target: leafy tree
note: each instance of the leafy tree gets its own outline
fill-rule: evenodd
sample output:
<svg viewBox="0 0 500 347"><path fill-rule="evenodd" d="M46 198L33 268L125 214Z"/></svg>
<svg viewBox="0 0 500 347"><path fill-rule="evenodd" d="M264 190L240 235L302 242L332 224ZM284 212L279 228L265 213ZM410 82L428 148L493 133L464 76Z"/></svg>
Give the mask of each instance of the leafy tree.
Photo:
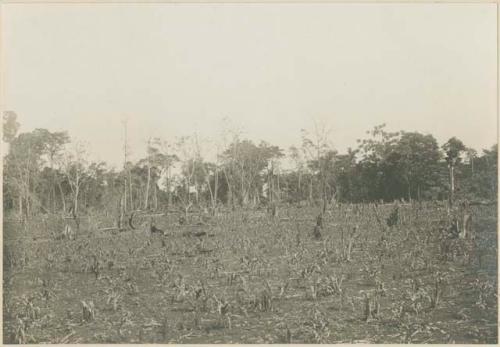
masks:
<svg viewBox="0 0 500 347"><path fill-rule="evenodd" d="M386 125L385 123L374 127L372 130L367 131L366 134L371 136L369 139L358 140L359 148L359 152L363 160L378 164L384 161L390 154L400 138L401 132L389 132L385 130Z"/></svg>
<svg viewBox="0 0 500 347"><path fill-rule="evenodd" d="M497 171L497 162L498 146L494 145L488 150L483 150L482 156L476 155L474 157L474 170L472 173L472 165L469 153L469 168L463 167L463 170L457 170L460 178L462 193L467 195L469 198L495 200L497 197L498 182Z"/></svg>
<svg viewBox="0 0 500 347"><path fill-rule="evenodd" d="M381 124L366 132L371 137L367 139L358 140L358 152L361 159L359 163L360 169L360 180L363 184L360 188L364 191L361 195L363 196L363 201L371 201L383 199L390 200L401 197L401 179L393 162L399 160L395 157L394 150L401 136L401 132L389 132L385 130L386 124Z"/></svg>
<svg viewBox="0 0 500 347"><path fill-rule="evenodd" d="M41 142L43 143L43 155L50 168L52 175L49 182L50 190L50 199L53 213L56 211L56 184L59 184L56 180L57 177L55 169L55 165L59 163L61 159L61 153L65 145L69 143L70 139L67 132L51 132L45 129L35 129L33 132L35 136L39 137Z"/></svg>
<svg viewBox="0 0 500 347"><path fill-rule="evenodd" d="M469 163L471 171L471 175L474 175L474 161L478 156L478 154L476 150L472 148L466 148L467 159Z"/></svg>
<svg viewBox="0 0 500 347"><path fill-rule="evenodd" d="M272 194L275 179L279 180L276 170L278 166L278 161L283 155L282 150L278 147L262 142L258 146L249 140L241 140L236 136L234 140L221 155L223 171L228 185L230 194L237 194L240 205L245 206L253 199L254 205L259 200L263 185L261 173L266 170L268 189ZM278 188L280 184L276 183Z"/></svg>
<svg viewBox="0 0 500 347"><path fill-rule="evenodd" d="M339 201L343 202L356 201L359 196L357 189L356 179L359 175L358 167L356 160L357 151L349 148L346 154L337 154L336 159L336 164L334 168L335 181L337 184L337 196Z"/></svg>
<svg viewBox="0 0 500 347"><path fill-rule="evenodd" d="M402 132L401 137L395 145L391 155L391 159L395 160L394 166L396 167L398 175L403 178L407 186L407 197L409 201L412 199L412 191L416 191L417 198L420 199L422 189L427 188L435 183L437 174L439 167L439 161L441 156L438 144L435 138L431 135L424 135L417 132Z"/></svg>
<svg viewBox="0 0 500 347"><path fill-rule="evenodd" d="M14 139L19 129L20 125L17 121L17 115L15 112L11 111L5 111L3 115L3 141L10 144Z"/></svg>
<svg viewBox="0 0 500 347"><path fill-rule="evenodd" d="M452 138L442 146L445 160L441 160L442 154L434 137L416 132L388 132L384 123L367 132L368 137L358 141L359 148L338 154L330 145L328 128L316 125L312 134L302 130L302 147L290 147L288 155L295 167L285 172L281 168L284 153L279 147L265 142L256 143L241 137L240 133L233 131L231 141L218 149L215 163L206 162L197 135L181 137L175 146L156 138L149 141L145 157L134 163L127 160L129 152L125 145L125 161L123 169L116 172L101 162L89 163L83 146L77 144L72 151L63 151L70 139L66 132L54 132L44 129L18 134L19 125L15 113L7 111L4 115L4 142L9 143L9 150L4 159L4 210L16 209L22 217L29 217L36 213L56 212L60 207L67 212L66 205L70 202L74 213L85 213L89 207L115 214L118 198L121 214L135 202L141 202L141 208L157 210L159 204L168 207L174 202L183 204L187 211L193 202L193 193L197 203L209 203L215 212L218 200L234 207L236 200L243 206L259 203L266 193L269 201L322 201L322 212L330 202L364 202L405 198L410 199L444 198L447 181L450 201L459 196L475 199L496 199L497 185L497 144L480 155L473 149L466 148L460 140ZM163 178L166 191L159 188ZM219 181L219 173L225 178Z"/></svg>
<svg viewBox="0 0 500 347"><path fill-rule="evenodd" d="M37 209L40 205L40 200L35 192L37 184L39 183L39 178L43 163L44 163L43 156L45 148L44 138L40 136L38 132L31 132L29 133L20 133L16 138L11 138L9 153L4 159L5 166L4 178L12 193L17 196L19 213L20 215L31 216L33 212L33 208Z"/></svg>
<svg viewBox="0 0 500 347"><path fill-rule="evenodd" d="M167 174L167 189L170 189L169 183L170 175L170 169L178 159L176 155L169 154L170 150L168 143L163 141L158 138L148 140L147 153L146 158L142 159L138 162L138 165L147 169L147 180L145 184L144 203L143 208L148 210L149 206L150 190L153 185L154 193L155 209L157 208L158 200L157 196L158 190L158 182L163 172Z"/></svg>
<svg viewBox="0 0 500 347"><path fill-rule="evenodd" d="M85 186L84 193L85 199L84 197L85 206L91 206L97 210L101 210L106 207L105 199L105 195L110 187L108 184L107 179L109 170L107 167L105 162L91 162L88 169L88 182ZM114 203L113 208L114 210Z"/></svg>

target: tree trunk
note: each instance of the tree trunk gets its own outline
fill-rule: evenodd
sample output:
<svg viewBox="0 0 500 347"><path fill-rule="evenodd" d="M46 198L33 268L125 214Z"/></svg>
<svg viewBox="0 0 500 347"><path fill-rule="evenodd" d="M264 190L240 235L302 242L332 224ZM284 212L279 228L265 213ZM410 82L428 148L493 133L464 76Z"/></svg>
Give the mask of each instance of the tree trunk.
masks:
<svg viewBox="0 0 500 347"><path fill-rule="evenodd" d="M84 200L84 204L83 204L85 207L88 206L88 190L86 189L82 192L84 192L84 196L83 194Z"/></svg>
<svg viewBox="0 0 500 347"><path fill-rule="evenodd" d="M190 187L190 183L188 178L186 178L185 183L186 196L186 200L189 204L190 202L190 190L189 192Z"/></svg>
<svg viewBox="0 0 500 347"><path fill-rule="evenodd" d="M151 168L149 164L148 166L148 170L147 183L145 197L144 205L144 209L147 210L148 208L149 191L150 187L151 175Z"/></svg>
<svg viewBox="0 0 500 347"><path fill-rule="evenodd" d="M311 204L313 201L313 179L311 176L309 187L309 200Z"/></svg>
<svg viewBox="0 0 500 347"><path fill-rule="evenodd" d="M451 169L449 170L450 176L450 184L449 201L451 206L453 205L454 199L455 182L454 181L454 166L452 163L449 168Z"/></svg>
<svg viewBox="0 0 500 347"><path fill-rule="evenodd" d="M133 192L132 188L131 173L129 168L128 172L129 182L129 189L130 205L130 209L133 210L134 210L134 205L133 196L132 192Z"/></svg>
<svg viewBox="0 0 500 347"><path fill-rule="evenodd" d="M55 172L53 168L54 164L54 154L51 153L49 157L50 159L50 167L52 175L50 185L51 183L51 197L50 197L52 208L52 212L55 213L56 211L56 189L55 185L56 177Z"/></svg>
<svg viewBox="0 0 500 347"><path fill-rule="evenodd" d="M171 180L170 175L171 171L170 166L167 170L167 201L168 207L170 207L172 203L171 186Z"/></svg>
<svg viewBox="0 0 500 347"><path fill-rule="evenodd" d="M74 204L74 214L76 215L78 212L78 205L79 189L79 184L77 184L75 189Z"/></svg>
<svg viewBox="0 0 500 347"><path fill-rule="evenodd" d="M124 184L124 188L123 199L124 197L123 207L126 212L127 208L127 180L125 177Z"/></svg>
<svg viewBox="0 0 500 347"><path fill-rule="evenodd" d="M158 202L157 192L158 188L157 190L157 185L155 182L154 187L154 210L157 211L158 207Z"/></svg>
<svg viewBox="0 0 500 347"><path fill-rule="evenodd" d="M323 213L326 213L328 197L327 199L326 181L326 178L323 173L322 182L322 190L323 208Z"/></svg>
<svg viewBox="0 0 500 347"><path fill-rule="evenodd" d="M65 198L62 188L61 184L58 180L58 187L61 195L61 199L62 203L63 211L66 211L66 207Z"/></svg>
<svg viewBox="0 0 500 347"><path fill-rule="evenodd" d="M407 190L408 188L407 192L408 202L412 203L411 202L411 186L409 182L408 181Z"/></svg>
<svg viewBox="0 0 500 347"><path fill-rule="evenodd" d="M30 203L29 196L27 196L25 200L26 211L26 215L27 219L29 217L31 213L30 208Z"/></svg>
<svg viewBox="0 0 500 347"><path fill-rule="evenodd" d="M227 204L232 206L232 207L234 211L234 197L233 190L230 183L227 175L226 170L223 170L224 175L226 179L226 182L228 187L227 202L226 202Z"/></svg>
<svg viewBox="0 0 500 347"><path fill-rule="evenodd" d="M56 196L55 177L55 171L54 173L52 166L51 168L52 172L51 193L52 212L55 213L56 211Z"/></svg>
<svg viewBox="0 0 500 347"><path fill-rule="evenodd" d="M323 191L324 207L324 211L322 212L326 212L326 208L327 208L329 202L328 191L328 187L325 181Z"/></svg>
<svg viewBox="0 0 500 347"><path fill-rule="evenodd" d="M301 179L302 173L301 175L301 170L299 170L298 175L298 193L300 201L302 198L301 183Z"/></svg>
<svg viewBox="0 0 500 347"><path fill-rule="evenodd" d="M240 193L240 205L244 205L243 201L245 200L245 196L244 181L243 169L241 169L241 176Z"/></svg>
<svg viewBox="0 0 500 347"><path fill-rule="evenodd" d="M23 208L23 199L21 191L20 190L19 197L19 214L20 218L22 218Z"/></svg>
<svg viewBox="0 0 500 347"><path fill-rule="evenodd" d="M120 196L118 203L117 224L117 228L120 229L122 228L124 215L124 204L126 201L126 196L124 195L122 196Z"/></svg>
<svg viewBox="0 0 500 347"><path fill-rule="evenodd" d="M30 178L29 173L28 171L27 180L27 184L25 194L25 200L26 216L27 218L30 217L31 213L30 208Z"/></svg>
<svg viewBox="0 0 500 347"><path fill-rule="evenodd" d="M279 202L281 200L281 196L280 181L280 173L278 168L277 179L277 198Z"/></svg>
<svg viewBox="0 0 500 347"><path fill-rule="evenodd" d="M210 197L210 202L212 210L216 209L215 208L215 206L214 191L213 193L212 188L210 182L210 176L208 175L206 175L206 183L209 191Z"/></svg>
<svg viewBox="0 0 500 347"><path fill-rule="evenodd" d="M218 171L216 168L215 172L214 193L214 207L216 207L217 203L218 185Z"/></svg>
<svg viewBox="0 0 500 347"><path fill-rule="evenodd" d="M29 218L31 215L31 204L30 193L29 184L25 192L25 203L24 201L25 208L26 218Z"/></svg>
<svg viewBox="0 0 500 347"><path fill-rule="evenodd" d="M267 177L267 199L270 201L268 202L273 202L273 181L271 172L268 172Z"/></svg>
<svg viewBox="0 0 500 347"><path fill-rule="evenodd" d="M196 203L199 207L199 185L196 179L195 180L194 185L195 189L195 193Z"/></svg>
<svg viewBox="0 0 500 347"><path fill-rule="evenodd" d="M248 204L249 192L245 190L245 191L242 192L242 195L241 206L246 206Z"/></svg>

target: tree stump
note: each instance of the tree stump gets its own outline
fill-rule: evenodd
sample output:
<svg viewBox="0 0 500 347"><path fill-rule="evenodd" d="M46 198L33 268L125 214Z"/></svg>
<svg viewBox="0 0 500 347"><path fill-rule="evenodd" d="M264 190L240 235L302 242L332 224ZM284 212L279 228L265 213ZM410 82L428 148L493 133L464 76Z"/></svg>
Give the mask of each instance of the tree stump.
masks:
<svg viewBox="0 0 500 347"><path fill-rule="evenodd" d="M90 301L87 303L84 301L82 301L82 307L83 321L86 322L90 322L94 320L95 318L95 312L94 305L92 301Z"/></svg>
<svg viewBox="0 0 500 347"><path fill-rule="evenodd" d="M314 238L317 239L321 239L322 235L321 233L321 229L317 224L314 228L313 233Z"/></svg>

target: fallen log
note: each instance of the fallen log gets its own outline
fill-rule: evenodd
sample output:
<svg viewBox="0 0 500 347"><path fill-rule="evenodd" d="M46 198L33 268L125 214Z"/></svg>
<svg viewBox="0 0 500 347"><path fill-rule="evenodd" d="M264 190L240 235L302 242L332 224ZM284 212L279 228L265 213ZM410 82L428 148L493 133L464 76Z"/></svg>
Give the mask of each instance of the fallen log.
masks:
<svg viewBox="0 0 500 347"><path fill-rule="evenodd" d="M117 230L120 228L116 227L106 227L104 228L100 228L96 230L100 231L104 231L113 230Z"/></svg>
<svg viewBox="0 0 500 347"><path fill-rule="evenodd" d="M184 237L213 237L216 235L214 234L210 234L204 231L185 231L180 234Z"/></svg>
<svg viewBox="0 0 500 347"><path fill-rule="evenodd" d="M135 228L133 224L133 218L136 211L132 211L130 216L128 220L128 224L131 229L134 230L135 230Z"/></svg>
<svg viewBox="0 0 500 347"><path fill-rule="evenodd" d="M496 205L497 203L497 201L476 201L468 203L470 204L468 205L472 206L487 206Z"/></svg>
<svg viewBox="0 0 500 347"><path fill-rule="evenodd" d="M143 217L151 217L164 216L167 214L163 213L156 213L152 214L138 214L138 216Z"/></svg>
<svg viewBox="0 0 500 347"><path fill-rule="evenodd" d="M120 231L120 232L128 230L126 228L110 227L107 227L103 228L97 229L97 231L111 231L115 230Z"/></svg>

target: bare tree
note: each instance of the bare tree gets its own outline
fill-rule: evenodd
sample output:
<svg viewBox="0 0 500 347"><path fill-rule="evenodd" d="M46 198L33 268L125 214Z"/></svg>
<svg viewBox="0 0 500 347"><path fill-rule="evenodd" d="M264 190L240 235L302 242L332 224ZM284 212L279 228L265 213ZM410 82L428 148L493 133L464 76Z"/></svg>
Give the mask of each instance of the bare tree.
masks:
<svg viewBox="0 0 500 347"><path fill-rule="evenodd" d="M178 197L184 208L186 220L188 219L189 210L192 206L193 202L190 195L194 192L196 201L198 204L199 197L197 183L195 179L195 174L201 161L198 155L196 147L196 140L195 136L184 136L179 138L176 144L177 151L179 154L179 161L181 165L181 174L180 178L183 186L183 193L179 194Z"/></svg>
<svg viewBox="0 0 500 347"><path fill-rule="evenodd" d="M155 148L151 146L151 139L152 138L148 139L147 150L147 156L145 161L147 165L147 179L145 196L144 207L143 207L145 210L148 209L149 192L151 183L151 172L152 160L154 160L154 154L156 153L156 149Z"/></svg>
<svg viewBox="0 0 500 347"><path fill-rule="evenodd" d="M155 138L153 140L153 144L158 150L159 164L165 177L167 193L167 201L169 207L172 203L172 168L176 162L180 161L178 157L174 152L174 146L168 141Z"/></svg>
<svg viewBox="0 0 500 347"><path fill-rule="evenodd" d="M129 197L130 209L133 210L134 208L133 192L132 187L131 169L131 165L128 160L130 152L128 145L128 119L125 117L122 122L124 129L124 145L123 149L124 159L124 165L123 163L124 172L126 172L126 175L124 179L124 191L123 193L124 197L124 201L123 206L124 210L127 210L127 196ZM128 188L128 195L127 193L127 189ZM128 186L127 188L127 182ZM127 181L128 177L128 182Z"/></svg>
<svg viewBox="0 0 500 347"><path fill-rule="evenodd" d="M200 166L201 171L203 176L205 180L205 184L210 195L210 202L213 215L216 213L217 201L218 180L219 160L219 149L218 144L215 144L215 163L211 164L206 162L202 162ZM201 142L197 134L195 134L196 154L198 158L204 158L204 153L202 153L200 143ZM209 141L203 141L203 148L209 147ZM214 188L213 190L211 184L210 180L212 174L214 178Z"/></svg>
<svg viewBox="0 0 500 347"><path fill-rule="evenodd" d="M290 153L290 157L293 161L295 165L295 169L297 173L298 177L297 186L297 192L300 200L301 198L302 200L302 177L307 169L306 162L304 155L304 152L294 146L293 146L289 149Z"/></svg>
<svg viewBox="0 0 500 347"><path fill-rule="evenodd" d="M448 165L449 171L450 186L449 195L449 202L452 206L454 201L455 183L455 168L457 164L461 162L461 155L466 149L465 145L460 140L455 137L451 137L442 147L445 152L446 156L445 158Z"/></svg>
<svg viewBox="0 0 500 347"><path fill-rule="evenodd" d="M86 176L88 169L88 162L87 158L88 154L85 149L85 146L81 143L76 143L71 149L65 153L63 161L63 169L67 180L71 190L73 203L72 208L73 215L77 215L79 206L78 205L79 198L82 186L85 182Z"/></svg>
<svg viewBox="0 0 500 347"><path fill-rule="evenodd" d="M302 129L302 148L305 155L309 160L310 165L316 172L319 179L321 200L323 201L322 212L326 212L328 202L327 187L327 168L326 157L328 152L332 150L332 146L329 138L331 134L331 129L325 124L318 124L315 120L312 134L306 130ZM312 192L312 180L311 182L310 194Z"/></svg>

